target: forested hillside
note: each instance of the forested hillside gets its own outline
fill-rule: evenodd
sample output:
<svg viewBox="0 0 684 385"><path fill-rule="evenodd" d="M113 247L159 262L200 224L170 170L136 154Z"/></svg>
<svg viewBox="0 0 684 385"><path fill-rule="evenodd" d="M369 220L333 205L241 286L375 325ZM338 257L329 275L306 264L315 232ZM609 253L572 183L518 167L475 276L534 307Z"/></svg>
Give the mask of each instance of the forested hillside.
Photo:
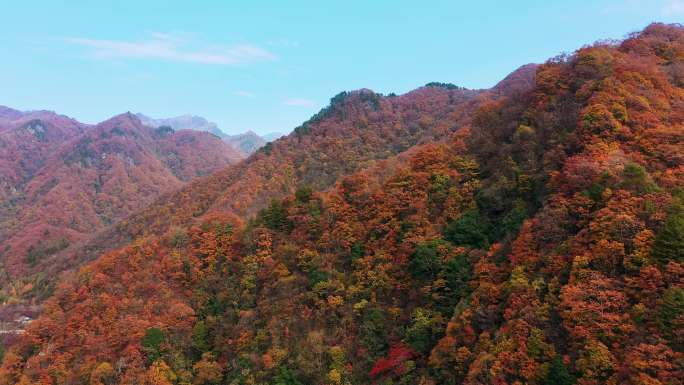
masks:
<svg viewBox="0 0 684 385"><path fill-rule="evenodd" d="M468 124L472 112L479 103L515 89L511 87L495 92L473 91L446 84L434 83L401 96L383 96L368 90L341 93L332 99L330 105L288 135L262 148L243 162L226 168L208 177L196 179L181 189L162 195L152 204L99 233L83 245L65 250L62 254L62 269L92 258L111 248L121 246L137 238L149 235L161 235L176 227L185 227L209 217L233 215L244 219L256 213L273 199L279 199L295 192L298 186L307 186L315 191L328 188L340 177L372 165L375 161L389 158L410 148L417 143L439 140Z"/></svg>
<svg viewBox="0 0 684 385"><path fill-rule="evenodd" d="M25 295L41 294L34 291L44 289L41 284L54 255L148 204L163 192L178 188L194 177L205 175L241 159L241 155L219 139L207 133L188 131L175 132L167 127L156 129L142 125L138 119L129 114L123 114L94 126L85 125L66 117L49 112L21 112L4 107L0 112L0 237L3 246L0 252L0 277L4 290L4 302Z"/></svg>
<svg viewBox="0 0 684 385"><path fill-rule="evenodd" d="M244 162L169 195L117 227L129 238L150 235L106 254L62 282L36 322L4 356L0 374L0 385L19 384L552 384L683 384L684 372L684 26L654 24L620 42L598 43L524 70L534 72L533 83L514 76L506 83L531 85L508 92L473 93L437 83L400 97L381 97L367 90L338 97L318 116ZM454 96L463 102L454 108Z"/></svg>

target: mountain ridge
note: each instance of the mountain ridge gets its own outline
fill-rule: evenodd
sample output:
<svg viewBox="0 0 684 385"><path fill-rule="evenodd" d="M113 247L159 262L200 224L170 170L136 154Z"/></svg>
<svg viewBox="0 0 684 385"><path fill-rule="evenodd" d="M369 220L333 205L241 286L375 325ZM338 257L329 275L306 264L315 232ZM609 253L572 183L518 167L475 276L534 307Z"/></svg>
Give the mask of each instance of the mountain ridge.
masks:
<svg viewBox="0 0 684 385"><path fill-rule="evenodd" d="M263 146L268 142L283 136L281 133L270 133L263 137L250 130L243 133L235 134L228 134L219 128L217 124L197 115L186 114L171 118L165 118L157 119L151 118L141 113L136 113L136 115L143 123L156 128L163 126L168 126L176 130L182 130L184 129L209 132L217 136L247 156Z"/></svg>
<svg viewBox="0 0 684 385"><path fill-rule="evenodd" d="M497 98L520 92L519 87L530 87L530 81L492 88L488 95L486 90L469 90L459 87L423 86L399 96L383 96L368 89L343 92L332 98L329 106L295 129L293 133L267 145L239 164L219 171L213 175L193 181L184 189L163 194L155 203L96 234L90 239L59 252L51 271L56 272L73 267L73 262L92 258L106 250L149 235L159 235L176 226L186 226L202 217L227 216L241 222L255 214L274 197L283 196L284 191L294 192L296 188L292 181L317 189L330 187L338 177L357 169L355 157L366 157L366 168L374 162L404 151L413 145L397 135L410 128L407 138L413 137L414 143L445 136L451 130L469 125L469 114L476 106L492 97ZM297 176L291 168L278 166L293 161L284 159L294 154L307 162L300 167L312 176ZM331 162L328 152L335 148L342 153L335 161L337 168L320 169L319 162ZM535 76L527 66L522 66L510 75L522 79ZM403 123L397 122L392 126L381 120L383 116L408 121ZM376 130L369 127L368 114L376 114ZM322 150L313 151L307 149L315 139ZM418 116L410 111L414 108L424 108L424 116ZM376 151L378 145L389 146L386 153ZM334 143L339 140L352 141L342 147ZM254 189L254 185L263 186L272 185L260 191ZM386 104L385 110L377 111L381 101ZM323 178L312 175L332 173L329 177ZM406 110L403 115L394 116L397 110ZM436 116L445 121L435 122ZM446 118L454 119L447 125ZM358 119L363 125L357 125ZM365 133L357 138L358 133Z"/></svg>
<svg viewBox="0 0 684 385"><path fill-rule="evenodd" d="M344 175L359 166L355 157L362 159L365 165L408 149L412 144L400 142L408 140L416 141L423 135L443 136L455 121L458 129L468 120L468 111L481 91L426 87L421 87L404 95L396 97L383 97L368 89L342 93L331 100L331 105L284 137L259 150L240 164L220 171L209 177L191 182L186 189L164 195L154 204L96 235L94 239L73 252L80 257L99 254L107 243L120 245L142 236L164 233L169 227L184 226L203 216L227 215L248 218L268 203L272 197L282 196L285 191L294 192L297 182L317 189L331 186L338 175ZM421 128L418 115L410 113L403 117L395 116L393 103L408 109L420 104L424 98L434 98L434 103L426 108L426 117L431 111L443 119L450 113L456 118L450 125L430 127L424 121ZM407 128L400 123L396 128L381 121L381 117L391 117L395 119L407 119L414 132L401 139L398 134ZM298 176L291 166L283 168L278 165L292 163L282 159L293 155L301 158L294 163L302 163L301 168L313 176ZM370 119L363 117L363 127L356 126L356 117L377 114L376 130L366 127ZM336 149L342 153L349 152L339 159L331 157L329 151ZM256 191L253 186L264 186L268 180L270 187L261 191ZM312 143L324 149L320 151L306 150ZM350 141L347 145L333 147L338 140ZM376 111L376 104L382 100L385 105L384 109ZM330 174L327 178L313 177L316 173ZM322 162L330 162L325 170L318 165ZM158 217L163 212L167 220L161 221ZM378 151L378 146L386 146L387 150ZM361 132L365 133L363 139L355 136Z"/></svg>
<svg viewBox="0 0 684 385"><path fill-rule="evenodd" d="M160 132L144 125L131 113L120 114L96 125L86 125L69 118L50 112L20 112L5 107L2 116L8 118L0 122L0 193L0 238L3 243L1 261L2 281L6 288L11 280L21 287L21 276L29 272L41 272L49 257L70 244L77 243L91 232L108 225L142 206L162 192L176 188L198 175L205 175L222 166L239 161L242 156L217 138L202 132Z"/></svg>
<svg viewBox="0 0 684 385"><path fill-rule="evenodd" d="M209 202L199 202L197 220L185 222L183 214L162 208L164 221L180 214L176 229L162 230L104 255L64 281L39 317L5 356L0 372L0 385L59 380L121 384L147 382L321 384L583 384L681 384L684 377L684 230L684 161L681 144L684 139L684 26L654 24L620 42L594 44L535 68L533 89L508 88L529 82L511 78L503 89L468 95L451 87L424 87L402 97L383 97L365 90L337 95L329 106L284 138L261 150L231 172L219 172L209 180L235 198L243 187L224 181L237 174L258 184L264 175L283 178L267 205L228 207L228 197L206 190ZM316 174L318 163L299 153L287 153L295 145L315 150L326 166L349 163L348 159L322 158L336 146L364 150L358 143L384 144L382 152L335 154L365 156L368 161L338 173ZM313 171L281 170L272 160L296 159ZM245 224L238 214L258 209L257 215ZM192 183L184 192L199 190Z"/></svg>

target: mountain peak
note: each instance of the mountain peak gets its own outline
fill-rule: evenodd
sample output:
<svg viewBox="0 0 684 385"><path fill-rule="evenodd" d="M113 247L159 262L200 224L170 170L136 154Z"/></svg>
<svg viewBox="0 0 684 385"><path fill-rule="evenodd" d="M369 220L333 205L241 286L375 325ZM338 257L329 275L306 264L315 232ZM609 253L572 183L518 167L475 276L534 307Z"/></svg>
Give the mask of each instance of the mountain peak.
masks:
<svg viewBox="0 0 684 385"><path fill-rule="evenodd" d="M129 111L114 116L98 124L98 126L102 126L106 127L113 126L120 126L130 128L139 128L143 125L139 117Z"/></svg>
<svg viewBox="0 0 684 385"><path fill-rule="evenodd" d="M0 105L0 118L6 118L15 119L22 116L24 113L18 110L16 110L6 106Z"/></svg>
<svg viewBox="0 0 684 385"><path fill-rule="evenodd" d="M141 113L137 113L136 115L141 121L145 125L155 128L162 126L168 126L176 130L186 130L203 131L208 132L222 138L223 138L227 135L220 129L216 123L210 121L203 117L190 114L185 114L170 118L152 118Z"/></svg>
<svg viewBox="0 0 684 385"><path fill-rule="evenodd" d="M532 88L535 84L535 80L536 72L540 65L533 63L529 63L519 67L508 75L494 86L492 89L496 92L505 95L523 92Z"/></svg>
<svg viewBox="0 0 684 385"><path fill-rule="evenodd" d="M233 135L227 135L222 139L237 149L241 151L246 154L250 154L262 147L266 144L266 140L251 130L242 133Z"/></svg>
<svg viewBox="0 0 684 385"><path fill-rule="evenodd" d="M274 138L274 136L270 134L269 139L265 139L252 130L237 134L226 134L220 129L216 123L210 121L203 117L190 114L185 114L170 118L152 118L141 113L134 114L144 125L156 128L163 126L168 126L175 130L188 130L208 132L222 139L227 143L244 154L249 155L261 147ZM283 135L277 134L276 138Z"/></svg>

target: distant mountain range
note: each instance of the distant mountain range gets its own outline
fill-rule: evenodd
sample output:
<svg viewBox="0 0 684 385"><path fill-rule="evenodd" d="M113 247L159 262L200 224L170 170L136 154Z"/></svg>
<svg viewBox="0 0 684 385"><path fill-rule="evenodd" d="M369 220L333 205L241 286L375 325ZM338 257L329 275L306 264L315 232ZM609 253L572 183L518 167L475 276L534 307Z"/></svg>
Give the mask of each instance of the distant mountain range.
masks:
<svg viewBox="0 0 684 385"><path fill-rule="evenodd" d="M44 264L52 264L50 258L57 252L84 239L90 234L121 219L148 204L164 192L176 189L194 177L206 175L242 160L245 155L213 135L206 132L149 127L133 114L125 113L95 125L83 124L71 118L48 111L36 111L24 112L0 106L0 241L2 245L0 268L2 285L7 277L17 278L41 269Z"/></svg>
<svg viewBox="0 0 684 385"><path fill-rule="evenodd" d="M136 115L144 125L153 127L168 126L176 130L188 129L198 131L204 131L209 132L223 139L225 135L214 122L210 122L202 117L187 114L171 118L165 118L157 119L149 117L141 113L137 113Z"/></svg>
<svg viewBox="0 0 684 385"><path fill-rule="evenodd" d="M283 136L283 134L275 132L260 136L251 130L241 134L229 135L223 132L216 123L209 121L202 117L188 114L170 118L165 118L157 119L149 117L141 113L136 114L143 124L156 128L164 126L168 126L175 130L191 130L208 132L217 136L237 149L246 155L250 154L262 147L267 143Z"/></svg>

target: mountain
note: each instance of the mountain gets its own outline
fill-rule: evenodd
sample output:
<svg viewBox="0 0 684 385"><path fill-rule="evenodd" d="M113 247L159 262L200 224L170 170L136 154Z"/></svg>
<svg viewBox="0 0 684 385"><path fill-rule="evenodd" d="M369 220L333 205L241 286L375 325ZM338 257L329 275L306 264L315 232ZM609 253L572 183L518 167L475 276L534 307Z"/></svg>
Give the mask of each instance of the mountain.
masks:
<svg viewBox="0 0 684 385"><path fill-rule="evenodd" d="M178 227L190 226L208 217L236 217L247 220L270 202L294 192L300 185L319 190L329 188L339 177L370 166L379 161L405 151L418 143L444 139L449 133L468 126L472 112L484 101L505 97L507 91L473 91L447 84L432 83L401 96L385 96L366 90L341 93L332 99L330 105L299 127L291 134L268 145L241 163L226 168L210 176L193 180L187 187L164 194L151 204L123 219L94 233L81 242L71 243L51 256L49 266L44 266L42 272L46 277L57 277L60 272L76 267L106 251L145 236L161 235ZM29 286L50 287L54 280L44 280L41 274L39 284L29 281ZM32 300L35 291L30 291L22 297Z"/></svg>
<svg viewBox="0 0 684 385"><path fill-rule="evenodd" d="M0 197L4 208L12 201L19 199L22 189L39 169L44 166L50 153L63 143L83 134L88 127L70 118L47 111L41 111L23 112L0 106ZM0 216L9 213L4 211Z"/></svg>
<svg viewBox="0 0 684 385"><path fill-rule="evenodd" d="M535 75L540 65L533 63L529 63L520 67L508 75L493 87L494 91L512 96L513 93L524 92L534 87L535 83Z"/></svg>
<svg viewBox="0 0 684 385"><path fill-rule="evenodd" d="M255 133L250 131L244 133L235 135L227 135L222 139L227 142L244 153L247 154L251 154L260 148L264 146L267 142L266 140Z"/></svg>
<svg viewBox="0 0 684 385"><path fill-rule="evenodd" d="M246 220L274 200L294 193L301 185L317 190L323 190L332 186L339 177L352 173L407 150L418 143L444 139L449 133L467 126L473 109L484 100L499 97L499 94L453 87L425 86L401 96L385 96L366 90L340 93L332 99L330 105L288 135L264 147L239 164L228 167L208 177L196 179L182 189L162 195L152 204L96 234L88 241L64 250L58 258L64 263L54 262L53 269L65 269L110 249L121 246L135 239L151 235L160 235L179 226L190 226L208 217L238 217Z"/></svg>
<svg viewBox="0 0 684 385"><path fill-rule="evenodd" d="M507 89L506 94L468 92L434 84L403 96L385 98L366 90L344 95L311 121L231 170L203 181L217 182L229 175L251 176L255 193L264 188L259 172L274 159L291 161L267 170L270 176L287 177L287 165L294 164L286 190L245 223L238 218L258 206L227 205L227 197L241 198L232 181L217 188L230 194L200 205L192 222L167 207L163 217L178 226L161 236L152 236L106 254L63 281L40 315L5 356L0 371L0 384L47 383L182 383L371 384L681 384L684 377L684 154L684 26L654 24L620 42L597 43L537 67L532 89ZM304 154L326 158L326 165L351 164L347 171L321 172ZM368 161L355 163L339 157L351 148L371 149L377 152L360 152ZM291 155L294 142L308 150ZM182 205L178 192L165 196ZM382 142L382 138L404 138L406 142ZM179 191L199 191L193 183Z"/></svg>
<svg viewBox="0 0 684 385"><path fill-rule="evenodd" d="M8 107L4 106L0 106L0 118L1 120L10 122L19 118L24 115L24 113L20 111L12 109Z"/></svg>
<svg viewBox="0 0 684 385"><path fill-rule="evenodd" d="M207 121L205 118L187 114L171 118L153 119L141 113L136 113L136 117L138 117L143 124L151 127L158 128L162 126L168 126L175 130L186 130L203 131L208 132L222 138L226 136L218 127L216 123Z"/></svg>
<svg viewBox="0 0 684 385"><path fill-rule="evenodd" d="M187 130L204 131L209 132L221 138L226 142L246 155L250 155L258 149L262 147L268 142L283 136L281 133L270 133L265 137L261 137L252 131L234 135L229 135L220 130L216 124L198 116L188 115L184 115L173 118L154 119L140 113L135 114L144 124L155 128L165 126L171 127L175 130Z"/></svg>
<svg viewBox="0 0 684 385"><path fill-rule="evenodd" d="M0 111L0 239L3 245L0 257L0 280L5 294L32 296L39 291L52 257L61 250L84 240L91 234L112 224L147 205L161 194L180 187L194 177L207 175L218 169L241 160L243 156L211 134L192 131L174 131L169 128L157 129L143 125L138 118L128 112L94 126L84 125L72 119L46 111L24 113L4 107Z"/></svg>

